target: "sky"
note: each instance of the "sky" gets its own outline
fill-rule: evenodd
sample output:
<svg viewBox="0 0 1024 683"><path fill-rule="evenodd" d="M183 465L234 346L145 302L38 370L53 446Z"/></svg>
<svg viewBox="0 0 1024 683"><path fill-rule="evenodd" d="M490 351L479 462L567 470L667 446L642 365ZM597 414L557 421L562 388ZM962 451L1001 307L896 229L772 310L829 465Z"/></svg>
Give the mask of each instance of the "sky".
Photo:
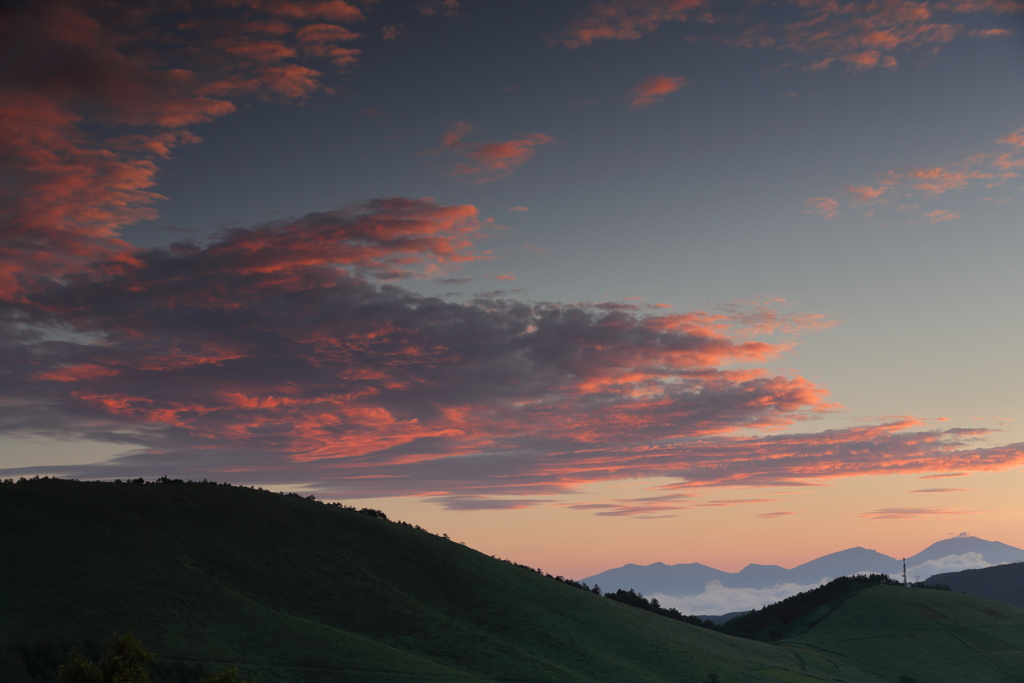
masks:
<svg viewBox="0 0 1024 683"><path fill-rule="evenodd" d="M225 481L377 508L488 553L578 578L624 564L700 562L733 572L750 562L789 566L862 545L901 558L960 531L1024 547L1024 362L1019 351L1024 332L1024 4L1018 0L835 1L585 0L567 2L213 0L202 2L39 1L7 3L0 29L0 477L173 478Z"/></svg>

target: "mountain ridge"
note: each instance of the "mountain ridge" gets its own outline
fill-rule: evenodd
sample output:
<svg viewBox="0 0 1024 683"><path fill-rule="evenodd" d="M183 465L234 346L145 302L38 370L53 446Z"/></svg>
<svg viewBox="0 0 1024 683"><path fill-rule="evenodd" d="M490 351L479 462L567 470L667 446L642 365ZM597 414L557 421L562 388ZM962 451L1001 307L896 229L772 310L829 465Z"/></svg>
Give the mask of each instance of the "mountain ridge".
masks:
<svg viewBox="0 0 1024 683"><path fill-rule="evenodd" d="M784 584L805 586L856 573L877 573L900 575L904 560L891 557L872 549L857 546L827 554L788 569L777 565L748 564L737 572L729 572L696 562L670 565L660 562L644 565L631 563L583 578L588 584L598 584L605 590L634 589L642 593L682 597L699 595L710 582L717 582L726 589L742 588L765 589ZM909 580L919 581L946 570L938 562L951 556L961 557L976 552L982 560L992 565L1024 561L1024 550L996 541L990 541L972 536L959 536L935 542L906 560ZM908 573L918 568L917 577Z"/></svg>

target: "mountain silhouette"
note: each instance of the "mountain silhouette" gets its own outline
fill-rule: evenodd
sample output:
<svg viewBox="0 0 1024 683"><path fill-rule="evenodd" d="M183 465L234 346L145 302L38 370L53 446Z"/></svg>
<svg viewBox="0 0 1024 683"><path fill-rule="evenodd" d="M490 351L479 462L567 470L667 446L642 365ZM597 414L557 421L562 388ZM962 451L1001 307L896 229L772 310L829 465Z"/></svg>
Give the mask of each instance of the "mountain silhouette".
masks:
<svg viewBox="0 0 1024 683"><path fill-rule="evenodd" d="M708 583L716 581L726 588L744 588L763 589L789 583L805 586L856 573L879 573L898 575L902 572L903 561L864 547L855 547L823 556L789 569L776 565L749 564L738 572L728 572L698 563L669 565L659 562L649 565L628 564L584 578L589 585L599 584L603 590L634 589L646 595L658 594L681 597L701 594ZM1002 543L964 535L935 542L915 555L907 557L908 579L915 581L925 580L934 574L962 567L962 563L982 561L992 565L1024 561L1024 550ZM957 555L961 564L943 560ZM961 557L974 552L980 557Z"/></svg>
<svg viewBox="0 0 1024 683"><path fill-rule="evenodd" d="M930 585L943 584L958 592L996 600L1024 609L1024 562L933 575L926 583Z"/></svg>

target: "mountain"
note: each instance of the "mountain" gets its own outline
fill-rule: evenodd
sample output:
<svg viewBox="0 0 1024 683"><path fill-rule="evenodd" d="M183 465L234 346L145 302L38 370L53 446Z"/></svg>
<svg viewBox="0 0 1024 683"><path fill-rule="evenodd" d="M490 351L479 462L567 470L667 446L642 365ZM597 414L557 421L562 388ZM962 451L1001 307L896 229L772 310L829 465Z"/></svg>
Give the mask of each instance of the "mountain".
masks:
<svg viewBox="0 0 1024 683"><path fill-rule="evenodd" d="M1024 609L1024 561L1015 563L934 575L925 583L930 585L945 584L955 591L999 601Z"/></svg>
<svg viewBox="0 0 1024 683"><path fill-rule="evenodd" d="M668 565L659 562L646 566L629 564L583 579L590 585L597 585L606 591L634 589L644 594L689 595L700 593L706 584L712 581L725 582L736 575L698 563Z"/></svg>
<svg viewBox="0 0 1024 683"><path fill-rule="evenodd" d="M789 582L801 584L810 584L825 578L829 579L860 572L887 574L894 574L901 571L901 562L874 550L857 547L826 555L793 568L786 577ZM859 569L850 569L855 566Z"/></svg>
<svg viewBox="0 0 1024 683"><path fill-rule="evenodd" d="M999 542L989 541L971 536L961 535L952 538L939 541L931 545L923 551L907 559L907 566L912 567L950 556L961 556L967 553L977 553L983 556L985 561L993 565L1024 561L1024 550Z"/></svg>
<svg viewBox="0 0 1024 683"><path fill-rule="evenodd" d="M790 569L774 565L749 564L738 572L726 572L698 563L669 565L658 563L646 566L631 564L602 572L584 579L588 584L598 584L605 590L634 589L648 595L663 595L679 597L700 595L710 581L716 581L726 588L766 589L781 584L811 585L840 576L866 572L899 575L902 571L903 561L866 548L858 547L829 554ZM959 536L937 542L906 560L909 580L920 581L951 566L961 566L963 561L980 559L991 564L1024 561L1024 550L1001 543L968 536ZM977 553L981 558L961 558L968 553ZM943 561L955 555L953 561Z"/></svg>
<svg viewBox="0 0 1024 683"><path fill-rule="evenodd" d="M893 683L906 675L919 682L1024 680L1024 612L980 598L943 591L872 588L848 602L799 638L774 644L740 638L659 616L486 555L408 524L392 522L372 510L356 511L291 495L206 483L103 483L42 479L0 484L0 680L5 683L52 682L73 644L91 657L114 631L132 630L157 657L153 683L193 683L200 673L237 665L241 674L260 683L422 683L531 681L541 683L706 683L714 673L724 683L823 683Z"/></svg>

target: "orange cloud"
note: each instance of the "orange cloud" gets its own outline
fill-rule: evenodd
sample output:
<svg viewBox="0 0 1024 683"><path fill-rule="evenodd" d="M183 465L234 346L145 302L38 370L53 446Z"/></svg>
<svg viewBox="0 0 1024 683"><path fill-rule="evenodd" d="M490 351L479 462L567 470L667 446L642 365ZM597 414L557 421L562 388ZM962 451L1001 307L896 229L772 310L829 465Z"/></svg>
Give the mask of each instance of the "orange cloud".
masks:
<svg viewBox="0 0 1024 683"><path fill-rule="evenodd" d="M542 134L528 135L521 139L489 143L466 143L463 139L475 131L468 122L456 122L443 134L440 143L442 149L461 159L443 170L446 174L463 179L474 184L486 183L505 177L523 165L535 155L535 147L555 142L553 138Z"/></svg>
<svg viewBox="0 0 1024 683"><path fill-rule="evenodd" d="M845 188L845 191L848 196L852 197L855 202L859 204L870 204L885 200L880 199L882 195L886 192L888 188L884 186L878 188L874 188L870 186L864 186L858 187L850 185Z"/></svg>
<svg viewBox="0 0 1024 683"><path fill-rule="evenodd" d="M439 205L431 201L393 198L254 227L227 229L206 246L184 245L135 252L135 260L77 272L68 287L53 288L44 281L24 282L17 306L38 324L72 328L86 336L43 355L32 350L47 338L24 336L25 352L46 360L32 365L3 360L0 400L13 408L8 424L101 440L109 433L154 452L200 453L209 467L251 471L231 454L256 453L310 472L326 466L376 492L385 480L406 488L412 480L398 470L451 466L453 456L500 452L499 460L484 459L475 484L431 484L432 490L453 496L523 495L528 490L567 490L577 481L606 479L679 466L679 453L665 457L678 438L721 437L743 428L783 426L831 409L823 390L802 378L778 376L756 368L732 369L730 364L767 362L789 347L748 338L744 312L666 314L634 305L519 303L494 294L456 305L372 281L431 271L439 264L485 258L472 244L486 226L473 207ZM502 462L529 470L507 477L491 470ZM50 397L44 403L28 399L38 391ZM88 343L94 334L103 334L104 345Z"/></svg>
<svg viewBox="0 0 1024 683"><path fill-rule="evenodd" d="M296 38L303 43L323 43L344 42L354 40L360 38L360 34L353 32L345 27L332 24L317 23L304 26L296 32Z"/></svg>
<svg viewBox="0 0 1024 683"><path fill-rule="evenodd" d="M834 219L840 217L838 209L839 205L836 199L828 197L817 197L804 200L804 205L808 207L807 212L812 212L817 213L823 216L827 219Z"/></svg>
<svg viewBox="0 0 1024 683"><path fill-rule="evenodd" d="M886 203L892 198L902 201L896 206L896 211L906 211L920 208L921 204L907 201L921 197L928 198L983 185L987 188L999 187L1020 175L1011 169L1024 168L1024 129L1019 129L996 140L996 144L1009 147L1010 151L983 152L971 155L961 160L940 166L900 168L879 173L877 186L867 185L860 186L848 185L843 191L850 207ZM828 218L837 218L840 214L839 201L829 197L815 197L803 201L807 212L816 212ZM959 219L963 215L958 211L932 210L918 215L932 223Z"/></svg>
<svg viewBox="0 0 1024 683"><path fill-rule="evenodd" d="M272 2L261 0L217 0L200 17L184 6L158 4L119 11L117 2L102 7L92 2L68 3L42 0L7 10L0 31L0 61L9 66L0 77L0 142L5 154L5 179L0 194L7 205L4 230L0 234L0 292L15 292L20 277L59 276L93 260L132 261L133 249L116 237L121 227L156 216L155 205L163 198L152 191L158 159L169 157L175 147L200 141L186 127L230 114L237 108L232 99L249 96L295 102L323 88L320 71L297 62L301 55L328 60L341 70L356 62L360 50L334 44L360 37L339 23L363 19L360 9L341 0L314 2ZM136 39L159 26L160 39L147 42L147 50L135 50Z"/></svg>
<svg viewBox="0 0 1024 683"><path fill-rule="evenodd" d="M788 23L779 22L778 7L750 5L740 15L703 0L595 0L572 20L557 42L571 48L580 48L602 40L636 40L670 22L691 22L712 23L719 27L721 41L743 48L771 48L788 50L813 57L804 69L815 70L827 68L838 60L853 71L882 67L895 68L898 62L893 52L928 48L934 51L962 33L962 25L938 19L938 14L971 12L1000 13L1021 11L1018 0L955 0L948 2L921 2L913 0L838 3L831 0L795 0L789 5L799 16ZM1000 29L971 32L976 37L999 35Z"/></svg>
<svg viewBox="0 0 1024 683"><path fill-rule="evenodd" d="M962 218L961 212L942 210L937 210L929 213L923 214L923 217L929 220L931 224L952 220L956 220Z"/></svg>
<svg viewBox="0 0 1024 683"><path fill-rule="evenodd" d="M307 2L297 2L286 0L222 0L224 5L236 7L243 6L282 18L303 21L307 21L315 19L324 19L338 21L344 23L362 21L364 17L358 8L344 0L326 0Z"/></svg>
<svg viewBox="0 0 1024 683"><path fill-rule="evenodd" d="M1002 144L1009 145L1016 148L1024 148L1024 128L1020 128L1007 136L999 139L998 142Z"/></svg>
<svg viewBox="0 0 1024 683"><path fill-rule="evenodd" d="M703 12L710 4L705 0L605 0L591 3L587 10L576 17L564 33L560 42L571 49L589 45L598 40L632 40L640 38L643 34L655 31L661 24L672 21L686 21L699 11L698 18L707 19L708 15Z"/></svg>
<svg viewBox="0 0 1024 683"><path fill-rule="evenodd" d="M1011 31L1004 29L986 29L982 30L973 30L968 34L972 37L984 38L1001 37L1005 37L1011 35Z"/></svg>
<svg viewBox="0 0 1024 683"><path fill-rule="evenodd" d="M486 226L473 207L439 205L429 200L391 198L266 225L226 230L206 246L185 245L137 252L133 261L76 273L65 288L28 282L16 305L39 326L76 330L85 337L49 347L46 335L16 337L23 351L0 360L0 394L8 430L137 444L135 455L101 467L127 475L165 474L169 466L231 473L233 479L261 483L282 475L318 483L320 493L341 496L426 495L454 509L510 508L594 482L640 477L674 478L657 496L585 507L604 516L674 514L686 508L768 502L761 498L690 500L690 489L709 486L805 485L833 477L994 470L1024 465L1024 445L979 448L985 429L920 430L921 422L910 420L814 433L739 436L740 430L769 430L802 422L835 409L824 390L801 377L775 375L757 367L791 346L752 339L749 333L793 329L783 316L734 304L720 312L668 314L634 303L530 304L488 295L457 305L372 280L429 271L437 264L484 257L472 244ZM85 465L67 475L101 476ZM27 355L39 360L31 366L15 360ZM101 333L105 344L88 342Z"/></svg>
<svg viewBox="0 0 1024 683"><path fill-rule="evenodd" d="M649 77L632 89L630 106L635 109L647 107L664 100L666 96L688 85L687 79L680 77L669 77L660 75Z"/></svg>

